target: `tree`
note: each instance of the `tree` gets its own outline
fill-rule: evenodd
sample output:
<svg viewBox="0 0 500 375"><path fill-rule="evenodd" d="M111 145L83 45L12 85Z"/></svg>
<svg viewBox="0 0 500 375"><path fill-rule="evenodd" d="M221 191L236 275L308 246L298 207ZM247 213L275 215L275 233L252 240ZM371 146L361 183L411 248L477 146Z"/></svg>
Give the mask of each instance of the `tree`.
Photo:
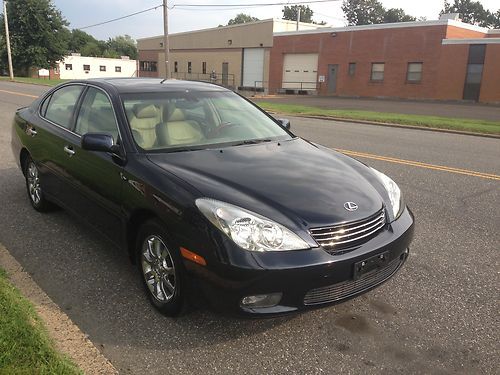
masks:
<svg viewBox="0 0 500 375"><path fill-rule="evenodd" d="M344 0L342 5L342 9L347 19L350 26L355 25L380 24L384 22L385 9L379 1L375 0Z"/></svg>
<svg viewBox="0 0 500 375"><path fill-rule="evenodd" d="M68 43L68 50L71 52L78 52L84 54L80 51L88 44L93 44L97 45L98 41L91 35L83 31L76 29L72 29L70 37Z"/></svg>
<svg viewBox="0 0 500 375"><path fill-rule="evenodd" d="M236 15L235 18L229 20L227 25L243 24L244 23L259 21L259 19L255 17L242 13L240 13Z"/></svg>
<svg viewBox="0 0 500 375"><path fill-rule="evenodd" d="M384 12L383 23L388 23L407 22L416 21L416 18L405 13L403 9L399 8L391 8Z"/></svg>
<svg viewBox="0 0 500 375"><path fill-rule="evenodd" d="M500 8L497 12L491 15L491 26L496 29L500 29Z"/></svg>
<svg viewBox="0 0 500 375"><path fill-rule="evenodd" d="M70 37L70 32L66 27L68 24L59 11L55 7L50 0L16 0L7 2L7 10L9 17L10 39L12 50L12 56L13 64L17 74L27 75L30 67L47 68L54 67L57 61L61 60L67 53L68 49L68 41ZM2 50L2 61L6 61L6 51ZM5 32L2 26L2 38L5 39ZM0 17L0 23L3 24L3 14Z"/></svg>
<svg viewBox="0 0 500 375"><path fill-rule="evenodd" d="M132 59L137 59L138 54L135 40L128 35L118 36L114 38L110 38L106 44L108 48L107 49L107 53L113 55L117 54L117 57L122 56L128 56Z"/></svg>
<svg viewBox="0 0 500 375"><path fill-rule="evenodd" d="M445 1L443 10L439 14L455 13L459 13L461 18L463 22L480 26L485 27L492 27L494 24L494 16L489 10L485 9L482 4L478 1L466 0L454 0L453 4L451 4L447 1Z"/></svg>
<svg viewBox="0 0 500 375"><path fill-rule="evenodd" d="M313 23L312 16L313 18L313 10L308 7L310 6L298 5L291 6L284 6L282 11L283 15L282 19L296 21L297 19L297 12L300 7L300 22Z"/></svg>

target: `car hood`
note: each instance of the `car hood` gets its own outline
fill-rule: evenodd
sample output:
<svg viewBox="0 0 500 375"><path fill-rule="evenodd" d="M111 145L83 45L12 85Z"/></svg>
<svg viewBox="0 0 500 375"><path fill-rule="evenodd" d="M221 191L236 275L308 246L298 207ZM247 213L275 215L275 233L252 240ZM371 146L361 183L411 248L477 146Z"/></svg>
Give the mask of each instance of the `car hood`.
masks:
<svg viewBox="0 0 500 375"><path fill-rule="evenodd" d="M314 145L301 139L297 138L288 141L264 143L223 148L180 152L149 154L148 158L154 163L190 184L203 196L234 204L265 216L286 225L304 227L308 228L362 219L375 213L383 207L383 199L371 181L373 175L365 165L337 152ZM343 205L347 202L355 202L359 208L352 212L346 210Z"/></svg>

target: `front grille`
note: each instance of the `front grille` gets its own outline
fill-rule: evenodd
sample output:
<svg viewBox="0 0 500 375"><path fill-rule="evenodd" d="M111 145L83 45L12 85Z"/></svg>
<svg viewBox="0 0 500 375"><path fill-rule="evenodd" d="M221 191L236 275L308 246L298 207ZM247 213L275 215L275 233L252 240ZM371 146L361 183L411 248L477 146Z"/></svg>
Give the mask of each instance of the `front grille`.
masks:
<svg viewBox="0 0 500 375"><path fill-rule="evenodd" d="M386 225L385 209L381 209L379 212L367 218L358 221L345 223L329 227L317 228L310 229L311 235L321 247L331 254L339 254L344 253L358 245L369 240L380 230Z"/></svg>
<svg viewBox="0 0 500 375"><path fill-rule="evenodd" d="M346 281L308 291L304 298L304 305L314 305L335 302L349 297L371 288L383 282L392 276L397 271L404 261L405 260L398 257L383 268L376 270L361 276L359 279Z"/></svg>

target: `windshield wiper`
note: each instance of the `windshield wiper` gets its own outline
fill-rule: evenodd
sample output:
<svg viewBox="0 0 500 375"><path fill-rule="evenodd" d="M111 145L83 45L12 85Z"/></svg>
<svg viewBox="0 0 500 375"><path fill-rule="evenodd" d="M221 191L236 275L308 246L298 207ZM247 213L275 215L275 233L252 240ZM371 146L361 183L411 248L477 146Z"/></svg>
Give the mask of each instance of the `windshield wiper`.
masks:
<svg viewBox="0 0 500 375"><path fill-rule="evenodd" d="M273 140L269 139L251 139L249 140L245 140L238 143L234 144L234 146L243 145L255 144L267 142L271 142Z"/></svg>

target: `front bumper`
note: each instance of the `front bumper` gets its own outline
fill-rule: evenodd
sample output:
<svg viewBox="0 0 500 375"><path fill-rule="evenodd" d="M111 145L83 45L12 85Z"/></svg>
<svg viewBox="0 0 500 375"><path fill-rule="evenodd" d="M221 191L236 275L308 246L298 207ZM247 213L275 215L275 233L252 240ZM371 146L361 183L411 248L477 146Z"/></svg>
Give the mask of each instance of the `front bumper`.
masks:
<svg viewBox="0 0 500 375"><path fill-rule="evenodd" d="M261 268L251 269L225 265L214 272L207 273L207 268L199 277L203 278L199 284L204 293L216 308L221 308L241 315L264 316L280 315L337 303L361 294L381 284L393 276L401 267L407 259L414 229L414 220L410 209L406 208L401 216L376 236L352 251L339 255L330 255L321 248L283 253L255 253L254 258ZM282 298L275 307L241 307L241 301L244 297L282 292ZM382 255L385 259L385 263L360 277L355 274L354 267L365 260Z"/></svg>

